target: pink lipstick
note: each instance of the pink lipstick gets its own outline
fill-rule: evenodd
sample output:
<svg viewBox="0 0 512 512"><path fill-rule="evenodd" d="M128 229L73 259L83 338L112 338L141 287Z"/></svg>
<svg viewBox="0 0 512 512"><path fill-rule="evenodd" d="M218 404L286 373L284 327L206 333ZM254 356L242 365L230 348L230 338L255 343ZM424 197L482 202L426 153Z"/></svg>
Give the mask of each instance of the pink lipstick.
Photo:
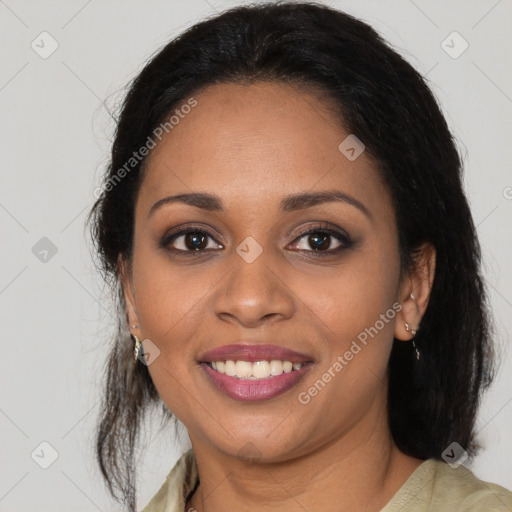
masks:
<svg viewBox="0 0 512 512"><path fill-rule="evenodd" d="M296 385L313 366L313 358L308 355L275 345L267 344L249 344L239 343L216 348L202 354L199 359L200 365L208 379L218 389L231 398L240 401L254 402L267 400L275 397L287 391Z"/></svg>

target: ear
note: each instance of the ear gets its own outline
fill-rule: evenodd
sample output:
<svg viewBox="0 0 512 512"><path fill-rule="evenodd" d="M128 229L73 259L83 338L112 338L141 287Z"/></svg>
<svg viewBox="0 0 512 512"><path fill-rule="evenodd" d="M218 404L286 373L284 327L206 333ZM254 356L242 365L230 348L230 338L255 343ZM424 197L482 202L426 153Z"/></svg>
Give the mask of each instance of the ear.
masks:
<svg viewBox="0 0 512 512"><path fill-rule="evenodd" d="M427 308L434 278L436 259L436 251L432 244L428 243L424 243L415 251L414 260L414 267L403 277L399 292L399 300L402 305L402 309L397 315L397 321L395 325L395 338L400 340L407 341L414 337L410 330L418 331L419 329L421 320ZM409 332L405 327L406 322L409 327Z"/></svg>
<svg viewBox="0 0 512 512"><path fill-rule="evenodd" d="M117 269L126 306L126 310L127 320L130 332L140 338L141 338L141 332L138 319L133 281L131 277L130 264L120 254L117 261Z"/></svg>

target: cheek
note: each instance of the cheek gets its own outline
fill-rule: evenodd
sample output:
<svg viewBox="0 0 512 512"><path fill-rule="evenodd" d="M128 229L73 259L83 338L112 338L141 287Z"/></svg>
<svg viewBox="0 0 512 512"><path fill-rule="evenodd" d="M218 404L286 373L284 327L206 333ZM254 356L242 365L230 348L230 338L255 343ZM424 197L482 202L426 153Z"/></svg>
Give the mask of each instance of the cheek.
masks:
<svg viewBox="0 0 512 512"><path fill-rule="evenodd" d="M349 415L354 414L354 407L364 409L363 405L371 402L382 387L386 377L388 360L393 340L395 320L398 306L396 293L400 273L398 253L392 244L377 246L373 250L356 254L344 265L333 271L329 279L323 280L323 293L311 295L307 305L319 319L318 325L322 326L326 343L318 371L313 380L317 382L319 377L333 383L327 393L318 393L317 407L339 411L341 407ZM321 383L317 388L322 389Z"/></svg>
<svg viewBox="0 0 512 512"><path fill-rule="evenodd" d="M201 323L200 314L209 293L217 283L219 277L199 266L194 269L190 265L186 269L171 263L164 253L153 249L145 249L141 243L139 248L135 253L133 272L139 322L144 336L153 340L165 349L168 342L173 339L177 341L184 338L174 336L178 332L183 333L183 329L187 326L197 326ZM149 246L149 242L144 245Z"/></svg>
<svg viewBox="0 0 512 512"><path fill-rule="evenodd" d="M393 304L396 299L396 290L398 289L399 271L396 254L377 255L385 253L376 250L376 254L354 254L346 264L332 271L323 283L323 290L311 297L311 305L334 332L348 334L353 337L366 328L372 326ZM346 339L345 335L340 339Z"/></svg>
<svg viewBox="0 0 512 512"><path fill-rule="evenodd" d="M183 272L176 266L171 265L168 260L152 251L140 250L135 256L133 271L137 302L137 314L144 339L150 339L158 348L159 354L148 367L152 379L161 397L167 405L180 420L192 424L199 411L196 410L197 400L190 400L190 383L195 373L200 370L195 361L197 346L196 340L207 337L204 331L205 318L204 311L209 292L218 280L211 276L211 272Z"/></svg>

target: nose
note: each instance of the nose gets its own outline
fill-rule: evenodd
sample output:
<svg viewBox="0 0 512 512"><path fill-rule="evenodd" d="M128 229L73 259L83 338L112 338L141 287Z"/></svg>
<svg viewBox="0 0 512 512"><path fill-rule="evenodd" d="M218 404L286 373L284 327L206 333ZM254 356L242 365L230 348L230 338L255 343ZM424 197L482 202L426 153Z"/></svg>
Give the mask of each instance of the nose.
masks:
<svg viewBox="0 0 512 512"><path fill-rule="evenodd" d="M271 268L264 251L255 261L250 262L246 261L237 253L233 252L231 269L214 296L213 301L214 312L221 320L238 324L245 327L258 327L266 323L291 318L295 310L295 302L293 293L286 281L286 276L276 268Z"/></svg>

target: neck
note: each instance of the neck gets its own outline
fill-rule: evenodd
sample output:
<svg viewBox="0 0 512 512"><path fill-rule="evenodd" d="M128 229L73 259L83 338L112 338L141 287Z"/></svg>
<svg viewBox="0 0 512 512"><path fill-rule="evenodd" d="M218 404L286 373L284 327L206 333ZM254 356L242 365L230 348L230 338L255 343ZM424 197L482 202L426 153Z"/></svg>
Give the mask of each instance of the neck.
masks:
<svg viewBox="0 0 512 512"><path fill-rule="evenodd" d="M386 423L377 428L375 421L367 423L367 429L360 423L349 432L303 455L279 462L249 464L216 449L191 435L192 444L196 458L200 480L200 485L185 510L194 509L199 512L212 512L224 510L229 502L229 508L241 512L271 509L277 512L293 510L321 510L325 512L341 512L380 511L398 490L412 473L423 461L404 455L393 442Z"/></svg>

